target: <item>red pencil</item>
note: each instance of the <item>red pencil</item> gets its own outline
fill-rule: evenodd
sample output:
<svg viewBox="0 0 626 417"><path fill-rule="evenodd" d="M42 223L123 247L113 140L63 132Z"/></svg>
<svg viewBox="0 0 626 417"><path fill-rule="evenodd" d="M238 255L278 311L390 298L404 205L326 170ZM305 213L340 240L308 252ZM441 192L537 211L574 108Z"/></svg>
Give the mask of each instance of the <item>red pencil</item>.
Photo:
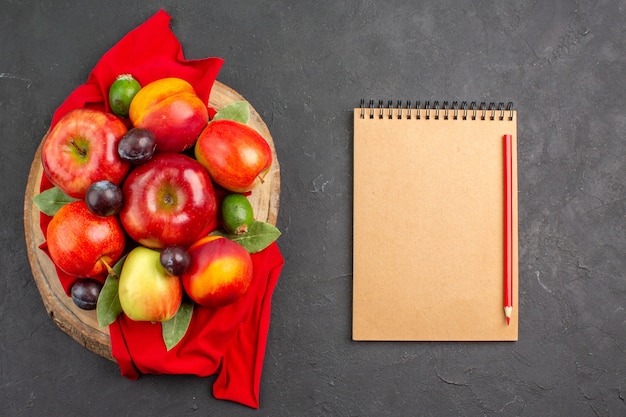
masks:
<svg viewBox="0 0 626 417"><path fill-rule="evenodd" d="M504 147L504 235L504 311L507 323L509 326L513 308L513 284L512 280L513 276L512 265L512 231L513 233L512 221L512 135L508 134L503 137Z"/></svg>

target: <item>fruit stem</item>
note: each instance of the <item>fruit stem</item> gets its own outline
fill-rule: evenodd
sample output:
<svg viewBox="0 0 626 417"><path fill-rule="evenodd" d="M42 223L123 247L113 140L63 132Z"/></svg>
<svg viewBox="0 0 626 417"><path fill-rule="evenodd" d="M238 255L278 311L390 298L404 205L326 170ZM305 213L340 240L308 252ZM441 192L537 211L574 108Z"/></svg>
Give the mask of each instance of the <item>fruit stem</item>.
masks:
<svg viewBox="0 0 626 417"><path fill-rule="evenodd" d="M104 264L109 274L115 277L115 278L119 278L119 277L115 271L103 258L98 259Z"/></svg>
<svg viewBox="0 0 626 417"><path fill-rule="evenodd" d="M264 184L265 182L265 176L268 174L269 170L265 170L265 171L258 175L257 177L261 184Z"/></svg>
<svg viewBox="0 0 626 417"><path fill-rule="evenodd" d="M121 74L116 77L116 80L122 80L129 81L134 79L132 75L133 74Z"/></svg>
<svg viewBox="0 0 626 417"><path fill-rule="evenodd" d="M82 157L86 156L87 152L84 148L81 147L73 140L70 141L71 144L75 149Z"/></svg>

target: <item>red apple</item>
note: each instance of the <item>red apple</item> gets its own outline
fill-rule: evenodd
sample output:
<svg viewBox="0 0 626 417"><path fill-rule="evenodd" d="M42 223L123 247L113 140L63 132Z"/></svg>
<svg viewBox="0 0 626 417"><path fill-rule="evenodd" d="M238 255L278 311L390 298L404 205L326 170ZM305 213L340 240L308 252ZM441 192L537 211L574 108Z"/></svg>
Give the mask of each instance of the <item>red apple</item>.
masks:
<svg viewBox="0 0 626 417"><path fill-rule="evenodd" d="M191 299L202 306L215 308L227 305L235 301L247 292L253 276L253 266L250 254L240 245L226 238L215 236L207 236L202 238L189 247L188 252L191 261L189 266L181 277L184 289Z"/></svg>
<svg viewBox="0 0 626 417"><path fill-rule="evenodd" d="M197 240L216 219L217 204L211 180L206 170L195 160L182 154L174 153L158 153L149 161L137 167L129 174L122 187L124 206L120 213L121 222L131 238L149 248L163 248L173 245L187 246Z"/></svg>
<svg viewBox="0 0 626 417"><path fill-rule="evenodd" d="M159 259L161 255L158 251L139 246L130 251L123 264L119 279L118 295L122 309L129 318L136 321L148 321L159 322L166 321L174 317L181 305L183 292L180 277L169 275L161 265Z"/></svg>
<svg viewBox="0 0 626 417"><path fill-rule="evenodd" d="M244 193L253 189L263 178L268 172L272 162L272 153L269 144L256 130L249 126L236 121L221 119L209 123L199 136L194 149L196 158L208 171L213 181L230 191Z"/></svg>
<svg viewBox="0 0 626 417"><path fill-rule="evenodd" d="M95 277L107 272L109 267L113 265L121 256L125 245L126 236L116 216L101 217L91 213L83 199L64 205L54 216L47 227L46 239L50 256L56 266L68 274L81 277Z"/></svg>
<svg viewBox="0 0 626 417"><path fill-rule="evenodd" d="M58 121L45 138L42 150L42 164L46 175L52 183L72 197L79 198L84 198L86 191L91 184L100 180L108 180L117 185L121 184L131 165L119 157L117 149L119 141L128 130L123 122L111 114L96 110L83 108L70 111Z"/></svg>

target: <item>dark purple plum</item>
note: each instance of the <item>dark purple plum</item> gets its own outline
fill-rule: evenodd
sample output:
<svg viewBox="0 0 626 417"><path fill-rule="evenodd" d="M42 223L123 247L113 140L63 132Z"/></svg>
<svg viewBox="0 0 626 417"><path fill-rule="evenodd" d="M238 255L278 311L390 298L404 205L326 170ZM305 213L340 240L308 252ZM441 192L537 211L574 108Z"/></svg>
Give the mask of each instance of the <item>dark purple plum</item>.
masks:
<svg viewBox="0 0 626 417"><path fill-rule="evenodd" d="M176 245L172 245L165 248L160 255L160 263L169 274L175 276L179 276L184 273L190 264L190 256L184 248Z"/></svg>
<svg viewBox="0 0 626 417"><path fill-rule="evenodd" d="M74 303L80 308L84 310L92 310L96 308L98 297L102 288L102 284L98 281L92 279L83 278L77 279L71 288L71 296Z"/></svg>
<svg viewBox="0 0 626 417"><path fill-rule="evenodd" d="M104 217L117 214L123 206L123 194L120 187L107 180L103 180L93 183L87 190L85 197L85 202L89 210L96 215Z"/></svg>
<svg viewBox="0 0 626 417"><path fill-rule="evenodd" d="M133 164L141 164L146 162L152 158L156 150L156 138L154 134L148 130L140 128L131 128L122 138L118 144L118 153L121 158Z"/></svg>

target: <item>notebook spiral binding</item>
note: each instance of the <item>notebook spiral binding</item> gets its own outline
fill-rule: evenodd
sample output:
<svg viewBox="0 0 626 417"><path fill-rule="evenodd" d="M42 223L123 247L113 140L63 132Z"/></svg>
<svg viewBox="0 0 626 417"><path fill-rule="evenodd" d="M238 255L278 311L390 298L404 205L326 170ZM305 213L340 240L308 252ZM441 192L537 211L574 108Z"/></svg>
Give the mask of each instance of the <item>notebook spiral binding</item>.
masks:
<svg viewBox="0 0 626 417"><path fill-rule="evenodd" d="M407 100L403 106L402 100L397 100L395 107L392 100L388 100L386 107L383 100L379 100L377 107L374 100L369 100L369 106L365 106L365 99L361 99L360 106L360 118L365 120L367 111L369 111L369 118L373 120L376 116L380 119L386 117L390 119L394 118L394 109L396 119L402 119L404 114L406 119L421 119L422 117L427 120L433 119L438 121L442 116L445 121L449 119L456 120L500 120L504 120L508 111L508 120L513 120L513 103L509 101L506 105L502 102L498 103L491 102L487 105L485 101L478 104L474 101L470 103L469 108L466 101L462 101L460 105L457 101L453 101L450 106L448 101L444 101L442 106L438 101L434 101L431 106L430 101L425 101L422 106L421 101L416 101L413 107L411 100ZM413 111L415 111L415 116L412 115Z"/></svg>

